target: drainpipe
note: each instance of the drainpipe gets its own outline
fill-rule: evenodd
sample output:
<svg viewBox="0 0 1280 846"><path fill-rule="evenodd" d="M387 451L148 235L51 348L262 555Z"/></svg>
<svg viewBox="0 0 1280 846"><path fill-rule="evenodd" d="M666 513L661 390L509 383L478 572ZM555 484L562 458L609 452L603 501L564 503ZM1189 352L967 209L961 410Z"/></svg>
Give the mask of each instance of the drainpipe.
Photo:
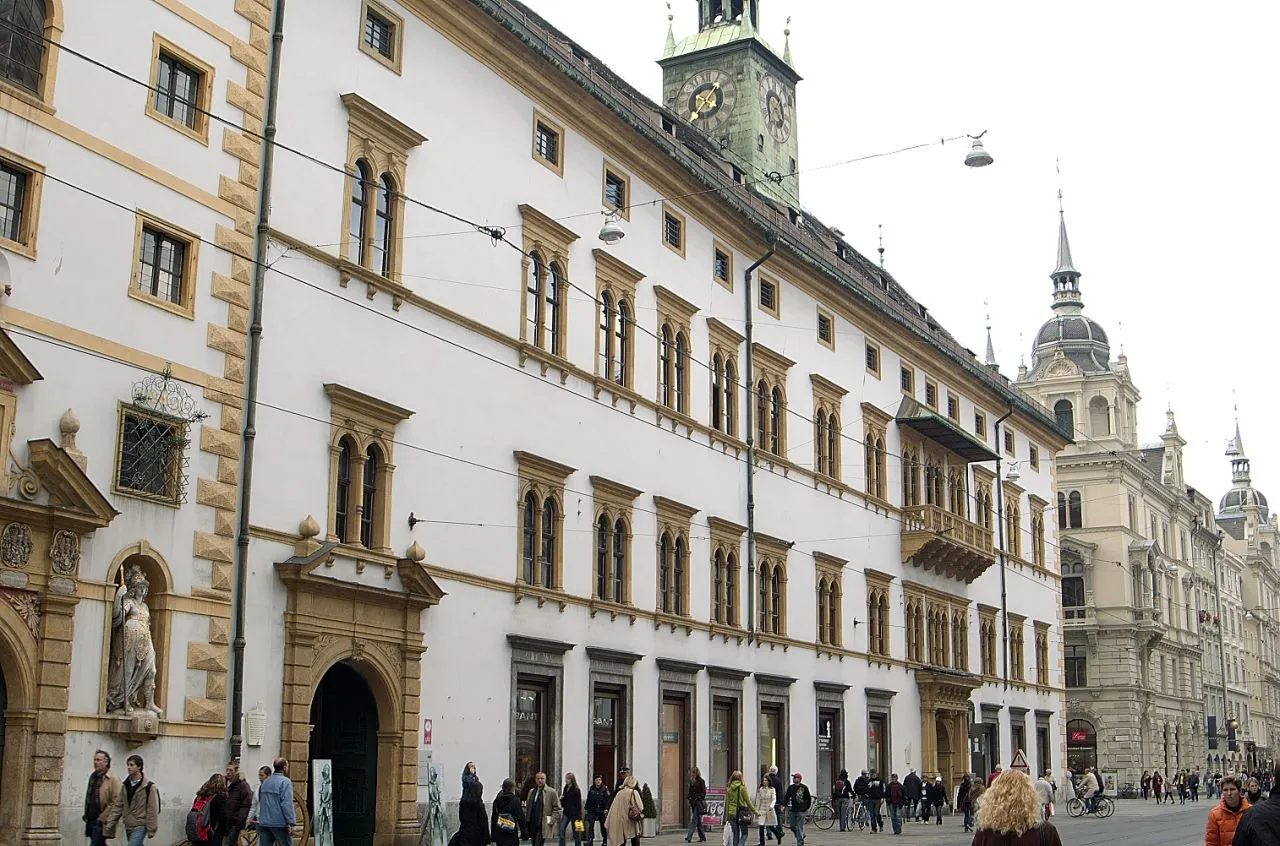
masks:
<svg viewBox="0 0 1280 846"><path fill-rule="evenodd" d="M1221 721L1218 728L1219 732L1225 729L1229 730L1229 722L1232 718L1228 696L1226 662L1225 639L1225 619L1222 608L1221 578L1218 561L1218 553L1222 546L1223 540L1223 532L1219 530L1214 545L1211 549L1211 561L1215 584L1216 614L1218 622L1219 655L1222 677L1223 709ZM1229 756L1231 751L1229 747L1224 752Z"/></svg>
<svg viewBox="0 0 1280 846"><path fill-rule="evenodd" d="M746 348L744 380L746 386L744 423L746 431L747 458L746 465L747 557L747 594L748 609L747 620L748 642L753 642L755 627L755 527L754 474L756 445L754 439L754 423L753 418L754 398L753 316L752 273L776 253L776 239L771 238L769 247L765 254L747 268L744 273L745 344Z"/></svg>
<svg viewBox="0 0 1280 846"><path fill-rule="evenodd" d="M285 0L275 0L273 16L273 32L268 61L266 84L264 139L261 145L261 165L258 183L258 206L256 211L255 262L252 285L247 357L246 393L242 438L242 453L238 508L237 538L234 559L231 731L230 745L232 757L238 758L241 753L242 739L246 590L253 460L256 437L256 420L264 291L269 237L269 219L279 81L283 39Z"/></svg>
<svg viewBox="0 0 1280 846"><path fill-rule="evenodd" d="M1007 599L1005 545L1005 518L1003 505L1002 444L1001 424L1013 414L1013 406L1008 411L994 422L993 429L995 439L996 465L997 551L1000 580L1000 599L1002 630L1002 676L1006 690L1010 686L1009 673L1009 656L1008 639L1009 629L1007 617Z"/></svg>

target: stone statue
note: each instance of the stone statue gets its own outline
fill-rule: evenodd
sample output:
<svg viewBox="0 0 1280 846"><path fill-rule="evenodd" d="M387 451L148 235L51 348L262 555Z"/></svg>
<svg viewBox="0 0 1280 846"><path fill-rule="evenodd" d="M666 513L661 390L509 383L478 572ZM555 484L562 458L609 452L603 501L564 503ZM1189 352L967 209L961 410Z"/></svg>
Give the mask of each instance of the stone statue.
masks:
<svg viewBox="0 0 1280 846"><path fill-rule="evenodd" d="M159 717L161 710L155 705L156 653L152 637L150 612L147 602L149 583L138 565L126 566L122 583L117 590L113 606L112 627L106 708L108 712L133 716L135 710L150 711Z"/></svg>

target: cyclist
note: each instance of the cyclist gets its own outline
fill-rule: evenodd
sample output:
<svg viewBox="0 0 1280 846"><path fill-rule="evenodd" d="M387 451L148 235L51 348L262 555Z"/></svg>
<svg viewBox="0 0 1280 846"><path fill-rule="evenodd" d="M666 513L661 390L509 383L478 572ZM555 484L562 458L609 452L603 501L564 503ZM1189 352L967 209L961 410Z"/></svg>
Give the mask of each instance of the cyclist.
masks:
<svg viewBox="0 0 1280 846"><path fill-rule="evenodd" d="M1092 767L1086 767L1083 785L1083 796L1085 800L1086 813L1091 814L1095 812L1098 798L1101 794L1101 786L1098 777Z"/></svg>

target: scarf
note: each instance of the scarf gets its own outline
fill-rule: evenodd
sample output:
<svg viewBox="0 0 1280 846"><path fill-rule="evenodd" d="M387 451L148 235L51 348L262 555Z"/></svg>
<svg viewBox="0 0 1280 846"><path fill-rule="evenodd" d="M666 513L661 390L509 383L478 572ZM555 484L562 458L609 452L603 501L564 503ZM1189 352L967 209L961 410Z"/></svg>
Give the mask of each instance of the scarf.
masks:
<svg viewBox="0 0 1280 846"><path fill-rule="evenodd" d="M90 775L84 803L84 821L86 825L86 836L92 836L90 829L94 822L98 820L102 812L100 790L104 775L95 770Z"/></svg>

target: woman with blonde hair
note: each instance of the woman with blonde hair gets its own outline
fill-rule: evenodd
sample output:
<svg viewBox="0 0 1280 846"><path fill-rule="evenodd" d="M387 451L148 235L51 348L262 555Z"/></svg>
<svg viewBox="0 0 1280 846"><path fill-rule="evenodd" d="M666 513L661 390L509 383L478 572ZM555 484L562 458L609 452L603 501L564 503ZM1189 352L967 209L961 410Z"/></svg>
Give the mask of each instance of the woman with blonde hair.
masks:
<svg viewBox="0 0 1280 846"><path fill-rule="evenodd" d="M1062 846L1060 835L1052 823L1042 820L1041 807L1036 790L1029 777L1016 770L1005 770L984 792L976 820L976 831L972 846Z"/></svg>
<svg viewBox="0 0 1280 846"><path fill-rule="evenodd" d="M751 800L743 781L741 770L735 770L730 776L726 792L725 821L732 834L732 846L744 846L746 833L753 819L759 815Z"/></svg>
<svg viewBox="0 0 1280 846"><path fill-rule="evenodd" d="M632 775L627 775L622 786L615 794L605 821L605 829L609 842L617 846L624 846L629 840L632 846L638 846L642 832L643 804L636 779Z"/></svg>

